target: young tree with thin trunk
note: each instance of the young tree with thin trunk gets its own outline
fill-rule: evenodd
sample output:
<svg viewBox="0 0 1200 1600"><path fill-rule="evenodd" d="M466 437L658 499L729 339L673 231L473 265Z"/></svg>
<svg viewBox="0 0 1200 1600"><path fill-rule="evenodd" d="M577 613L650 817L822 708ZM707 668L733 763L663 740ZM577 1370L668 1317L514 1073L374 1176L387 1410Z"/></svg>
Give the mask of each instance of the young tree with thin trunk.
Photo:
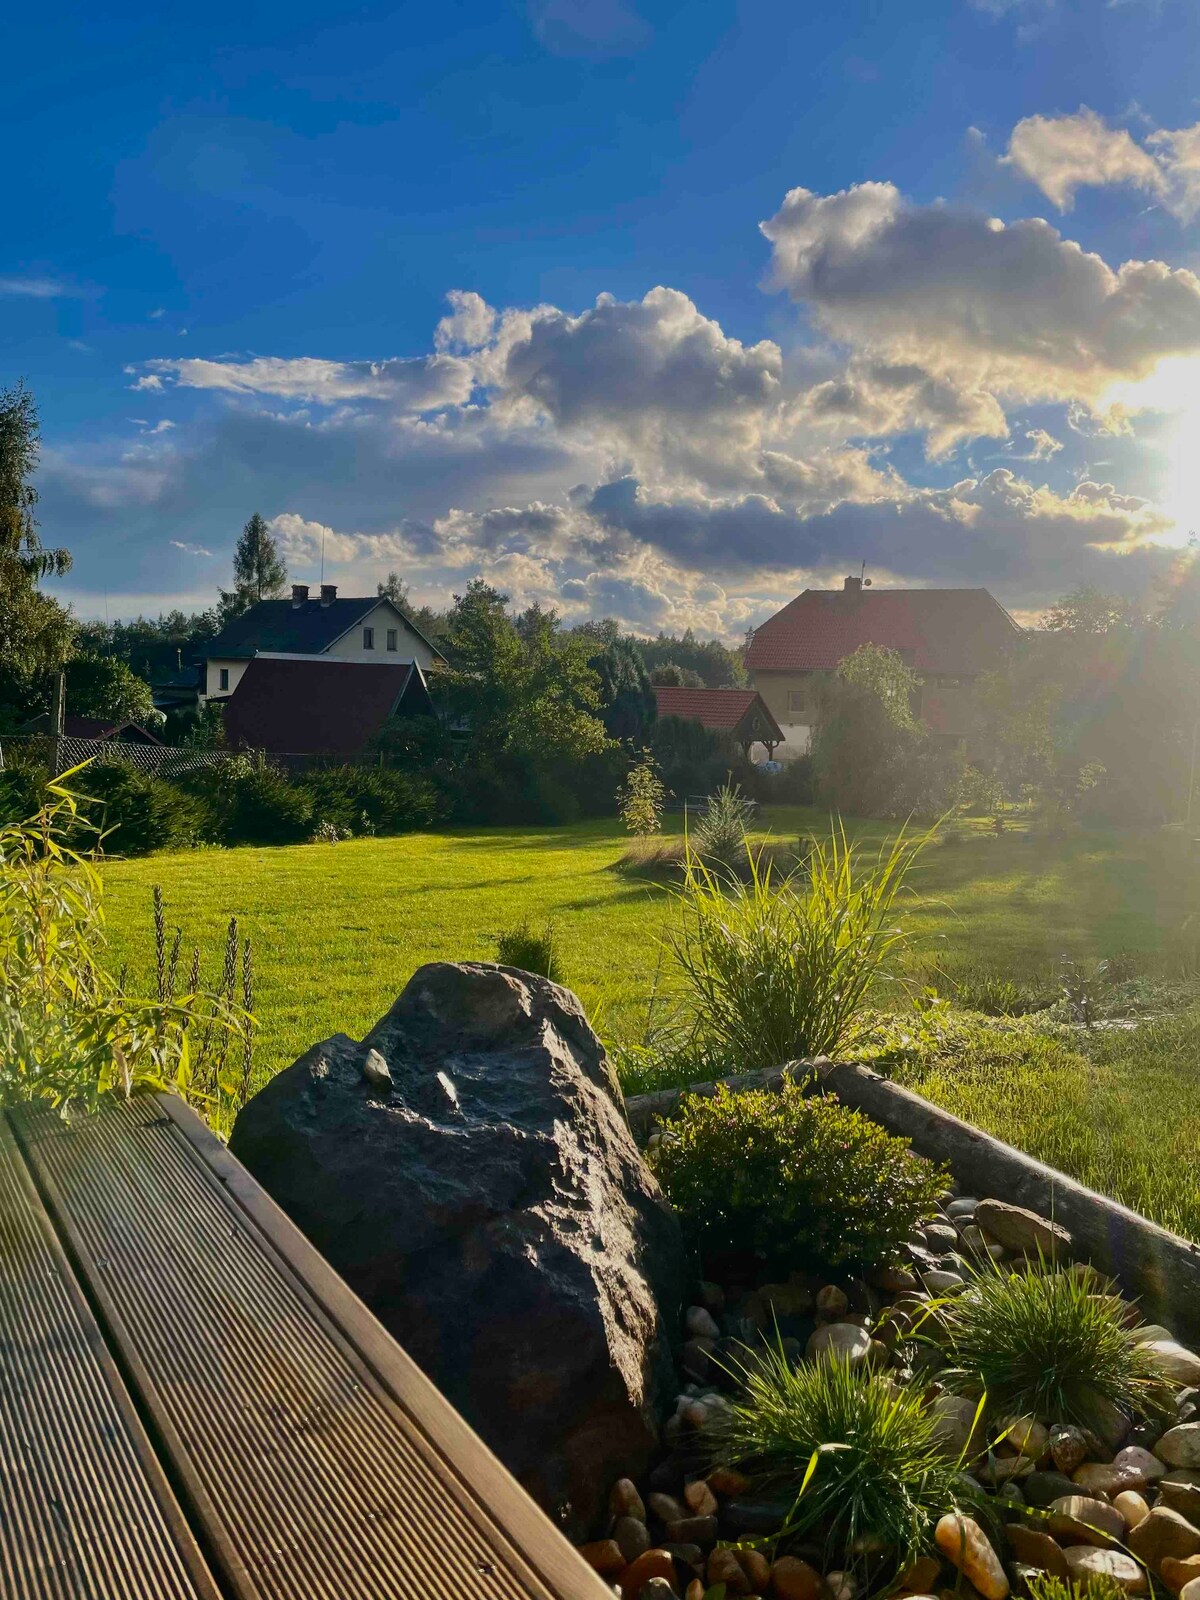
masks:
<svg viewBox="0 0 1200 1600"><path fill-rule="evenodd" d="M223 618L239 615L251 606L265 599L277 598L283 593L288 577L286 565L264 518L256 511L245 525L239 538L234 557L234 588L229 591L221 590L221 607Z"/></svg>

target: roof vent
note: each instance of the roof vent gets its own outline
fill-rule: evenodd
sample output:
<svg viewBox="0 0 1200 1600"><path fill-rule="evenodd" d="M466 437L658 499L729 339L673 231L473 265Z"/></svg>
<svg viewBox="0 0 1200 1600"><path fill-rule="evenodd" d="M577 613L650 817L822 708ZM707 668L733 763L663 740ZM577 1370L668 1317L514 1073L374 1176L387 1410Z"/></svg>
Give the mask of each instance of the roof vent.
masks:
<svg viewBox="0 0 1200 1600"><path fill-rule="evenodd" d="M843 586L843 592L849 594L856 594L862 591L863 581L861 577L849 576L845 576Z"/></svg>
<svg viewBox="0 0 1200 1600"><path fill-rule="evenodd" d="M307 584L295 583L292 586L292 605L297 608L309 599L309 587Z"/></svg>
<svg viewBox="0 0 1200 1600"><path fill-rule="evenodd" d="M320 602L322 606L327 606L333 603L337 597L337 586L334 584L321 584L320 589Z"/></svg>

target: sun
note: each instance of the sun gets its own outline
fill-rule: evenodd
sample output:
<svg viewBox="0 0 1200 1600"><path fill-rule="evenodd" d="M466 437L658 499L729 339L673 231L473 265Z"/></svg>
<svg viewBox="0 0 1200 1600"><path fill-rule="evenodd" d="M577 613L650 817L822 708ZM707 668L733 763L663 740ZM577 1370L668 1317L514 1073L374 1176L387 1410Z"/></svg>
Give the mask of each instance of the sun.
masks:
<svg viewBox="0 0 1200 1600"><path fill-rule="evenodd" d="M1138 382L1117 384L1103 399L1106 406L1117 405L1131 412L1157 412L1170 419L1162 437L1167 459L1157 506L1175 525L1155 534L1155 544L1184 547L1194 531L1200 530L1200 358L1170 357L1162 360L1151 374Z"/></svg>

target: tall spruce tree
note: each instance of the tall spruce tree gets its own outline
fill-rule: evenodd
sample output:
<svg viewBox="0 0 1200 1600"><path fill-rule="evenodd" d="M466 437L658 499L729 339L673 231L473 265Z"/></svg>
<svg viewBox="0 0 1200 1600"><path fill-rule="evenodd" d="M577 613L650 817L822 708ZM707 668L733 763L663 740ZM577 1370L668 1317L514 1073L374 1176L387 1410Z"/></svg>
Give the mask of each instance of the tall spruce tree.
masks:
<svg viewBox="0 0 1200 1600"><path fill-rule="evenodd" d="M256 511L244 526L234 553L234 586L232 590L221 590L221 611L223 619L239 615L261 600L275 598L281 595L287 583L287 569L265 519Z"/></svg>
<svg viewBox="0 0 1200 1600"><path fill-rule="evenodd" d="M41 578L66 573L72 565L67 550L42 546L34 510L39 496L31 480L38 463L40 438L39 419L34 397L22 382L0 393L0 723L13 723L37 709L39 678L61 667L72 652L73 629L68 612L38 587Z"/></svg>

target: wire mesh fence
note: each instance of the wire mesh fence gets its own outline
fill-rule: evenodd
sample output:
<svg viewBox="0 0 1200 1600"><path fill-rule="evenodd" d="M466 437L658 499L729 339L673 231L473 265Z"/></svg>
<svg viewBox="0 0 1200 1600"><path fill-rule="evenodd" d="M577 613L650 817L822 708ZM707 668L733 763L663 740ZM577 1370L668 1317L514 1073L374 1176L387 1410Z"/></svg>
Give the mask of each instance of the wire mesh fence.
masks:
<svg viewBox="0 0 1200 1600"><path fill-rule="evenodd" d="M46 767L54 777L90 760L125 763L142 773L169 778L200 767L215 765L228 758L230 752L121 741L117 739L92 739L63 735L38 734L3 739L0 743L0 767L17 762Z"/></svg>

